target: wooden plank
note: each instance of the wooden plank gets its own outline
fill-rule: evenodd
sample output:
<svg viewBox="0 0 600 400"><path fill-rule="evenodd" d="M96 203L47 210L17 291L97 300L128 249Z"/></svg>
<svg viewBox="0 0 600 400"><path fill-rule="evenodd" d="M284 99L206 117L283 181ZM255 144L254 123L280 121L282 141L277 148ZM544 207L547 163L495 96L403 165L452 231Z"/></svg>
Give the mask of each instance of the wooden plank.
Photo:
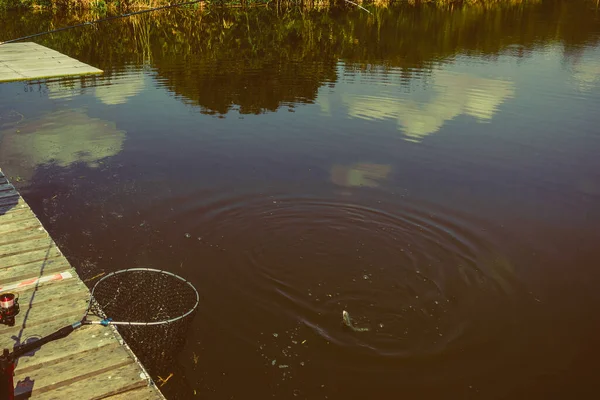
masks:
<svg viewBox="0 0 600 400"><path fill-rule="evenodd" d="M7 222L3 222L0 226L0 235L31 229L38 228L44 230L41 224L38 220L33 214L28 214L30 215L25 215L23 219L18 219L15 221Z"/></svg>
<svg viewBox="0 0 600 400"><path fill-rule="evenodd" d="M12 208L13 208L19 204L20 199L18 196L8 197L0 198L0 210L6 207L9 211L11 207ZM0 213L4 213L1 210Z"/></svg>
<svg viewBox="0 0 600 400"><path fill-rule="evenodd" d="M2 259L3 258L8 256L22 254L31 251L45 249L50 249L55 246L54 243L50 237L45 238L37 239L25 242L21 242L0 246L0 267L3 267L5 265Z"/></svg>
<svg viewBox="0 0 600 400"><path fill-rule="evenodd" d="M68 301L49 303L50 302L43 303L38 307L32 307L30 312L22 311L21 322L16 323L14 327L8 327L4 325L0 326L0 335L11 335L18 334L25 326L25 332L29 332L34 328L43 323L53 321L62 322L62 325L67 325L75 322L81 319L87 307L87 300L79 298L72 301Z"/></svg>
<svg viewBox="0 0 600 400"><path fill-rule="evenodd" d="M34 399L45 400L84 399L100 399L134 389L147 386L147 381L142 377L138 371L126 365L122 367L99 373L98 372L84 380L81 379L74 382L70 382L65 386L61 386L39 394L34 391ZM157 393L152 399L165 399Z"/></svg>
<svg viewBox="0 0 600 400"><path fill-rule="evenodd" d="M54 244L53 246L14 255L5 257L0 259L0 270L4 270L8 268L23 268L28 269L28 265L32 263L38 264L43 262L49 260L62 256L62 253Z"/></svg>
<svg viewBox="0 0 600 400"><path fill-rule="evenodd" d="M0 74L0 82L6 82L17 81L26 79L24 76L14 71L9 69L8 70L4 69L6 70Z"/></svg>
<svg viewBox="0 0 600 400"><path fill-rule="evenodd" d="M10 184L8 182L5 178L1 178L0 181L0 192L3 191L14 190L14 187ZM4 182L1 181L4 180Z"/></svg>
<svg viewBox="0 0 600 400"><path fill-rule="evenodd" d="M71 385L84 381L89 393L109 393L113 390L122 390L123 384L119 375L114 372L135 362L126 350L122 346L107 347L101 351L90 352L83 358L76 354L72 355L53 364L48 368L34 369L24 375L34 382L32 394L39 398L55 398L54 396L60 395L62 399L74 398L66 395L73 389L68 389ZM106 391L102 386L109 382L91 384L90 381L96 376L107 372L110 373L111 379L116 381L117 385L112 387L112 390ZM146 385L146 381L140 377L139 371L135 371L135 381L139 386ZM42 396L42 393L47 393L53 397ZM68 391L56 389L67 388ZM79 394L85 396L85 391Z"/></svg>
<svg viewBox="0 0 600 400"><path fill-rule="evenodd" d="M0 325L0 335L6 335L0 338L0 343L6 347L11 344L11 336L35 335L40 334L44 335L52 332L39 332L39 327L50 322L55 322L62 326L75 322L81 319L88 305L89 293L82 281L72 278L62 282L40 285L36 291L32 289L19 294L19 302L21 310L15 321L15 326L11 327Z"/></svg>
<svg viewBox="0 0 600 400"><path fill-rule="evenodd" d="M43 368L77 354L81 357L86 357L91 351L102 351L114 347L119 347L120 343L115 339L111 329L97 325L88 325L78 329L65 338L47 344L41 348L36 349L33 354L20 358L15 371L20 374L25 374L37 369Z"/></svg>
<svg viewBox="0 0 600 400"><path fill-rule="evenodd" d="M83 69L78 67L59 67L55 68L51 68L36 70L31 70L19 72L26 78L29 79L39 79L50 78L58 76L64 77L67 76L79 76L97 74L102 73L96 71Z"/></svg>
<svg viewBox="0 0 600 400"><path fill-rule="evenodd" d="M68 263L64 258L59 256L54 258L42 260L24 265L20 265L7 268L0 269L0 285L4 286L22 281L28 279L42 277L72 269Z"/></svg>
<svg viewBox="0 0 600 400"><path fill-rule="evenodd" d="M25 328L21 324L17 324L9 329L2 329L1 334L6 337L2 339L2 342L7 344L4 348L12 348L16 343L16 338L41 337L49 334L65 326L70 325L77 321L81 320L83 314L78 310L70 311L72 312L62 315L56 315L51 318L44 321L37 321L33 323L26 322Z"/></svg>
<svg viewBox="0 0 600 400"><path fill-rule="evenodd" d="M49 237L48 233L40 226L11 232L7 232L0 235L0 250L3 246L7 246L10 244L24 241L28 240L32 240L47 237Z"/></svg>
<svg viewBox="0 0 600 400"><path fill-rule="evenodd" d="M0 65L0 73L2 74L6 74L13 73L16 72L7 66L2 64L1 64Z"/></svg>
<svg viewBox="0 0 600 400"><path fill-rule="evenodd" d="M52 59L62 59L64 60L66 56L59 52L49 49L41 51L31 51L27 53L23 53L23 50L14 50L4 51L0 52L2 59L0 59L0 63L4 63L6 66L16 61L18 62L25 61L37 60ZM72 58L67 58L73 60Z"/></svg>
<svg viewBox="0 0 600 400"><path fill-rule="evenodd" d="M93 69L93 68L82 64L78 61L74 59L61 57L59 53L59 57L44 57L25 59L20 59L17 68L14 68L15 72L22 72L22 70L37 70L55 67L70 66L88 69Z"/></svg>
<svg viewBox="0 0 600 400"><path fill-rule="evenodd" d="M7 222L12 220L20 220L30 218L33 214L27 205L19 197L18 201L11 205L0 206L0 216L2 216L2 220ZM30 213L25 215L25 212Z"/></svg>
<svg viewBox="0 0 600 400"><path fill-rule="evenodd" d="M111 400L145 400L156 399L156 389L151 386L147 386L142 388L129 391L119 394L112 396L104 397L104 399Z"/></svg>
<svg viewBox="0 0 600 400"><path fill-rule="evenodd" d="M36 308L35 313L40 313L54 309L61 306L57 304L63 300L68 300L69 305L73 307L79 306L82 316L87 306L87 302L90 296L87 286L81 281L73 278L69 278L59 282L50 283L44 283L35 288L35 286L29 286L27 290L13 290L12 292L19 293L19 301L21 312L24 313L29 309ZM28 319L34 314L31 312ZM77 300L85 300L81 303ZM49 304L52 302L56 304Z"/></svg>
<svg viewBox="0 0 600 400"><path fill-rule="evenodd" d="M21 325L15 326L9 333L0 337L0 345L4 348L13 349L19 339L19 344L23 343L29 339L42 337L52 333L61 328L76 321L81 319L82 315L75 313L70 319L54 320L43 323L33 327L27 328L21 331Z"/></svg>
<svg viewBox="0 0 600 400"><path fill-rule="evenodd" d="M14 71L21 74L28 74L51 69L60 69L73 68L82 70L85 73L100 73L103 71L86 65L83 65L75 60L70 59L66 60L50 59L45 59L43 60L39 60L35 62L26 62L20 63L18 67L13 67Z"/></svg>
<svg viewBox="0 0 600 400"><path fill-rule="evenodd" d="M2 198L13 197L18 195L17 191L13 188L5 191L0 191L0 198Z"/></svg>

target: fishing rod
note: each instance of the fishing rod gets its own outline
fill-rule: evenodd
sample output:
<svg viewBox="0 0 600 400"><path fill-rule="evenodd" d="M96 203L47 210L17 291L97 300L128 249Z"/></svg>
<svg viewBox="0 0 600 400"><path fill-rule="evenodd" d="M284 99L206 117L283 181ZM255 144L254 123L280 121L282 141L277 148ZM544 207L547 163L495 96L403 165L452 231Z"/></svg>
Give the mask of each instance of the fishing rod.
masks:
<svg viewBox="0 0 600 400"><path fill-rule="evenodd" d="M127 17L162 10L177 7L199 3L206 0L192 0L190 1L184 2L142 10L138 11L99 19L85 22L56 29L25 36L1 42L0 45L12 43L37 37L81 27L94 25L99 23ZM349 0L343 0L346 2L354 5L367 12L372 15L372 13L367 9L359 4Z"/></svg>

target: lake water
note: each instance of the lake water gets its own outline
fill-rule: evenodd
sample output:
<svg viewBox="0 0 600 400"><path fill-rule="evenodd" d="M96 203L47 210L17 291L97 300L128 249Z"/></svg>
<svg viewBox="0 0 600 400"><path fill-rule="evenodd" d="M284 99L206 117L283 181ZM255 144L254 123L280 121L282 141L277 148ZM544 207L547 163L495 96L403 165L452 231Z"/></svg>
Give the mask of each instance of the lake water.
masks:
<svg viewBox="0 0 600 400"><path fill-rule="evenodd" d="M122 19L36 38L37 42L104 70L103 76L0 84L0 166L10 176L84 280L125 267L146 266L169 270L190 280L201 293L201 305L174 377L163 388L169 398L252 399L508 399L587 398L599 388L595 374L600 353L600 111L600 11L595 2L546 1L490 7L371 7L372 15L357 8L301 10L172 10ZM0 16L0 41L76 23L94 16L9 12ZM342 324L342 310L347 310L356 326L370 330L356 333Z"/></svg>

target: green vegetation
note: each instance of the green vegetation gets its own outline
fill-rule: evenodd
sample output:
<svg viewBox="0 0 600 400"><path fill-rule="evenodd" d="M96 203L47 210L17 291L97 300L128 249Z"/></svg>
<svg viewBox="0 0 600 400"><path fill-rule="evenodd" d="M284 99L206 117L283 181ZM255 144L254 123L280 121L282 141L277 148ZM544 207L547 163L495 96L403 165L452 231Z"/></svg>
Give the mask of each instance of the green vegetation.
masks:
<svg viewBox="0 0 600 400"><path fill-rule="evenodd" d="M152 8L177 3L169 0L0 0L0 9L32 8L51 9L75 9L98 10L102 11ZM343 0L204 0L202 5L246 6L268 4L279 7L286 6L298 6L304 8L318 9L336 6L347 3ZM354 3L364 5L389 6L395 3L407 3L412 5L429 3L442 4L494 4L498 3L511 4L527 2L528 0L403 0L353 0ZM190 0L178 0L182 3ZM537 0L529 0L531 2Z"/></svg>
<svg viewBox="0 0 600 400"><path fill-rule="evenodd" d="M563 1L544 1L533 4L499 4L495 6L412 6L408 4L373 8L372 15L354 7L334 8L323 11L296 7L232 9L225 8L186 10L170 9L155 13L143 14L86 27L39 37L37 42L102 69L108 77L133 65L145 65L174 94L200 107L203 112L222 114L235 107L243 113L258 113L276 109L283 104L314 101L321 86L335 83L338 79L338 63L343 62L346 69L397 68L408 79L460 54L479 54L494 56L507 51L525 59L533 47L541 43L562 46L565 56L574 55L585 45L597 41L598 16L578 3ZM0 41L83 22L95 18L94 13L58 12L13 12L0 14Z"/></svg>

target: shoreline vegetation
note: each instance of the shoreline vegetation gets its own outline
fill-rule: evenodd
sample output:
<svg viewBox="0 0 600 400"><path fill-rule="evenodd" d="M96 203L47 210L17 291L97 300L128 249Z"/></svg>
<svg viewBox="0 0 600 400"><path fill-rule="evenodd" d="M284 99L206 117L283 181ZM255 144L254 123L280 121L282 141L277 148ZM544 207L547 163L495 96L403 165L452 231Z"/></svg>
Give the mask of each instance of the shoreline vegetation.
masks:
<svg viewBox="0 0 600 400"><path fill-rule="evenodd" d="M354 4L363 6L386 7L397 4L403 4L418 5L423 4L446 5L473 5L514 4L539 2L541 0L352 0L348 1L344 0L205 0L186 7L201 8L208 6L241 7L259 6L298 7L314 9L322 9L337 6L355 6ZM66 11L71 10L92 10L102 12L133 11L183 3L190 0L171 1L167 0L0 0L0 10L9 10L22 9Z"/></svg>
<svg viewBox="0 0 600 400"><path fill-rule="evenodd" d="M51 82L47 85L53 96L71 96L97 78L109 83L123 74L130 76L144 67L173 94L187 103L198 106L203 114L223 115L234 109L241 114L258 114L275 110L284 105L317 101L320 88L337 83L345 70L398 74L409 90L411 84L427 84L430 75L437 65L452 62L464 54L496 58L508 53L517 60L527 60L538 46L557 47L563 55L565 65L577 66L584 48L600 44L597 32L598 16L580 1L545 0L517 4L506 1L493 6L477 5L460 7L434 6L411 6L405 3L384 7L372 7L370 14L352 5L320 9L261 7L234 8L220 7L190 10L177 8L116 19L106 23L40 36L35 42L104 70L103 76ZM0 12L0 41L82 23L99 17L96 11L68 12L34 11ZM144 80L140 71L136 80L112 87L137 93Z"/></svg>

